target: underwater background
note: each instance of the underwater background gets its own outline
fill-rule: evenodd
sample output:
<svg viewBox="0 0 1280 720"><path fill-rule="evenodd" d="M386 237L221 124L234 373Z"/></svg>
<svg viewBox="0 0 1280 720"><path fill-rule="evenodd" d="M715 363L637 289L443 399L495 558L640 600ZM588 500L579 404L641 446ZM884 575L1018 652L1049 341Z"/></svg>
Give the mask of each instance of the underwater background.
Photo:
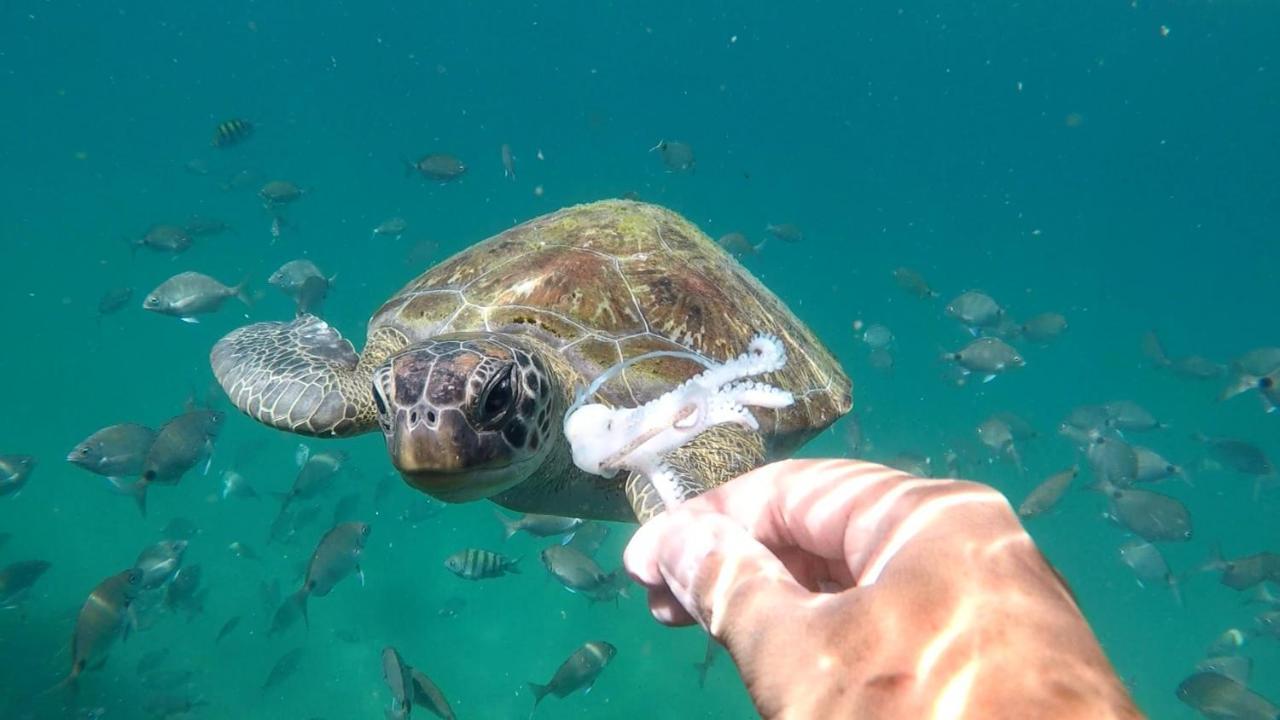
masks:
<svg viewBox="0 0 1280 720"><path fill-rule="evenodd" d="M1280 8L1257 0L1108 3L467 3L81 3L8 1L0 9L0 304L4 317L0 452L33 455L38 463L20 495L0 497L0 565L36 558L52 563L19 608L0 612L0 718L379 717L390 703L378 654L388 644L434 679L461 718L526 718L533 702L525 681L543 682L584 641L609 640L619 651L590 694L543 701L540 717L752 717L752 706L723 654L698 686L703 633L659 627L636 589L617 603L590 603L547 578L536 553L552 540L504 535L489 502L422 510L421 496L398 480L376 503L373 489L392 469L377 433L340 441L305 440L313 452L341 447L351 458L318 520L290 543L265 543L277 501L221 499L219 477L234 469L264 495L290 488L299 438L263 428L234 410L212 383L207 354L216 339L247 321L291 319L294 303L266 282L281 263L305 256L334 278L323 317L360 347L369 313L423 269L516 223L573 204L629 194L680 212L715 239L735 230L760 243L769 224L803 228L800 243L772 239L740 260L828 344L854 382L854 412L801 450L804 456L927 457L940 476L948 450L970 458L965 476L994 484L1017 503L1044 477L1084 460L1056 428L1074 407L1120 399L1138 401L1168 426L1141 439L1187 471L1194 484L1164 483L1193 513L1194 538L1159 546L1181 583L1182 604L1165 587L1139 585L1116 551L1132 534L1104 516L1108 501L1080 480L1055 509L1025 524L1070 584L1136 702L1155 718L1199 718L1173 691L1226 628L1254 629L1261 608L1199 568L1217 543L1228 557L1280 549L1280 490L1212 463L1194 433L1243 439L1280 458L1280 419L1249 396L1217 401L1229 377L1192 381L1152 366L1140 338L1154 329L1171 355L1201 355L1224 364L1253 348L1280 344L1275 310L1280 269ZM203 612L163 615L112 648L106 667L84 675L68 710L60 692L38 694L66 677L76 613L96 583L129 566L175 517L196 526L183 563L203 566ZM193 397L228 413L208 470L151 492L147 516L64 457L85 435L116 422L161 425ZM1051 343L1019 346L1027 366L989 382L955 383L938 357L971 339L942 308L964 289L984 289L1016 317L1062 312L1069 328ZM292 590L339 497L354 492L372 532L362 560L366 585L350 579L310 603L310 625L268 638L263 582ZM234 301L195 325L141 310L142 297L171 275L192 269L257 295L250 309ZM1021 449L1025 474L979 445L974 428L994 412L1015 412L1038 431ZM152 225L215 217L231 227L174 256L132 246ZM443 558L468 546L524 557L521 574L473 583L448 573ZM1262 633L1240 649L1255 661L1250 688L1280 700L1280 638ZM434 151L458 156L468 171L448 184L406 176L405 162ZM257 188L280 178L304 189L275 238ZM892 329L892 368L873 362L855 320ZM692 147L697 168L673 173L650 148L663 139ZM215 126L234 117L253 121L253 136L228 148L209 147ZM920 273L942 296L930 301L905 293L891 273L903 265ZM263 691L272 664L293 648L306 648L294 675ZM631 528L615 524L596 559L615 569ZM124 309L100 317L99 298L122 286L136 290ZM159 681L135 671L139 658L168 647ZM159 694L193 700L186 714L147 706ZM370 234L392 216L408 221L402 236ZM504 178L500 147L512 148L517 179ZM261 559L237 558L229 543L251 545ZM240 616L238 629L214 642L227 619Z"/></svg>

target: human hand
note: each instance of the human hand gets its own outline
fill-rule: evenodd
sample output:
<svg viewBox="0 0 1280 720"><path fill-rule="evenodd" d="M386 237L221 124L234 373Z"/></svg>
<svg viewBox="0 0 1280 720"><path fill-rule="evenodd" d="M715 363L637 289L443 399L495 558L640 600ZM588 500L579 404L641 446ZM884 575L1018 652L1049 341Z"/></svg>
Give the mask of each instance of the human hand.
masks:
<svg viewBox="0 0 1280 720"><path fill-rule="evenodd" d="M964 481L921 479L874 463L845 460L790 460L767 465L663 513L638 530L623 556L632 578L647 588L652 615L666 625L700 624L729 650L761 715L767 718L1130 718L1141 717L1106 658L1066 586L1023 529L1005 498L988 486Z"/></svg>

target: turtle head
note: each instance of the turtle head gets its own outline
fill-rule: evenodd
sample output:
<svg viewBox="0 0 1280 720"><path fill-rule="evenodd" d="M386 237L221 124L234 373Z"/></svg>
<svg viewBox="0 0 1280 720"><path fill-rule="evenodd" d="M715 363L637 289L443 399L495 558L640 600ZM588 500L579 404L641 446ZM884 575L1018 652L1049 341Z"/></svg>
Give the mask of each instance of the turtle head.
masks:
<svg viewBox="0 0 1280 720"><path fill-rule="evenodd" d="M392 356L374 372L373 391L379 421L393 464L410 485L445 502L463 502L490 497L523 482L537 469L556 439L560 423L552 417L560 394L538 351L497 333L470 333L439 337L408 348Z"/></svg>

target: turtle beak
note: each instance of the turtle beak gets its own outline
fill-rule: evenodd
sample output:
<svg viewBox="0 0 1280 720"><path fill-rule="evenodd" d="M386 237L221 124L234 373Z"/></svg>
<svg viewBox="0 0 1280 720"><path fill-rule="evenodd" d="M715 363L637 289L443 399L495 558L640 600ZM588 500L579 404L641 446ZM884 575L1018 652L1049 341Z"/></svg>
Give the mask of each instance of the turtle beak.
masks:
<svg viewBox="0 0 1280 720"><path fill-rule="evenodd" d="M523 474L490 442L484 442L458 409L450 408L441 410L416 404L412 408L402 409L397 413L390 432L386 435L388 452L394 465L408 484L418 490L445 502L458 503L488 498L509 488L523 480Z"/></svg>

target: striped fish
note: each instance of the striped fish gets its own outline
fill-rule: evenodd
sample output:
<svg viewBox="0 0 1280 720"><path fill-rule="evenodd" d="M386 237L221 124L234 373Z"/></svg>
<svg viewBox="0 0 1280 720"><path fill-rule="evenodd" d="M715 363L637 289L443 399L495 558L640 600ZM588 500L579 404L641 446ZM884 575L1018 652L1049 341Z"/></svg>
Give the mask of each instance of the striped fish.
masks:
<svg viewBox="0 0 1280 720"><path fill-rule="evenodd" d="M212 142L213 147L227 147L237 144L251 136L254 130L253 124L246 120L237 118L222 122L216 127Z"/></svg>
<svg viewBox="0 0 1280 720"><path fill-rule="evenodd" d="M497 553L480 549L468 548L454 553L445 560L444 564L447 569L460 577L471 580L477 580L502 576L508 573L519 573L519 558L513 559Z"/></svg>

